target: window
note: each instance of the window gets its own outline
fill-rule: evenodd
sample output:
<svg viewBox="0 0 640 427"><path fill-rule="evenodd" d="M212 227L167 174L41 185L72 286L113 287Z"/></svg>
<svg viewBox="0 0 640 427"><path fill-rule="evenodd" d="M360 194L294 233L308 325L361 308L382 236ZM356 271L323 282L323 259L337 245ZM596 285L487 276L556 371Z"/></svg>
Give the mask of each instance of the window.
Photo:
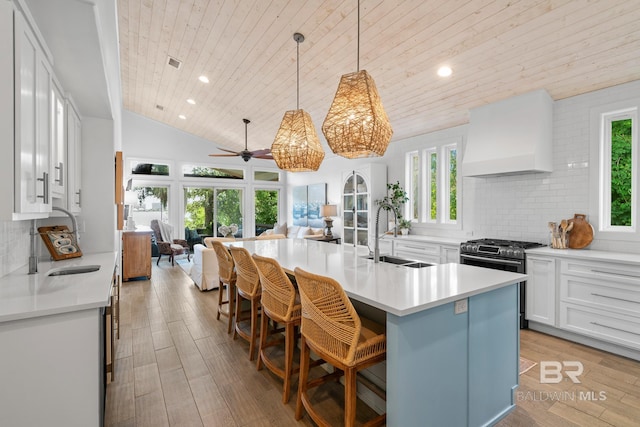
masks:
<svg viewBox="0 0 640 427"><path fill-rule="evenodd" d="M638 213L637 205L638 181L638 171L640 167L638 156L637 108L630 108L601 114L600 133L600 175L599 179L600 185L600 230L621 233L628 233L637 231Z"/></svg>
<svg viewBox="0 0 640 427"><path fill-rule="evenodd" d="M184 223L185 228L196 231L200 235L209 236L213 236L213 217L214 207L213 209L214 192L213 188L201 187L184 187L185 204Z"/></svg>
<svg viewBox="0 0 640 427"><path fill-rule="evenodd" d="M214 215L216 226L213 234L219 237L224 237L218 230L220 226L225 226L236 225L238 229L234 236L238 238L243 237L243 214L244 210L243 205L243 189L219 188L215 188L214 193L215 204Z"/></svg>
<svg viewBox="0 0 640 427"><path fill-rule="evenodd" d="M169 176L169 165L165 164L146 163L134 161L132 161L131 166L131 175L146 175L165 176Z"/></svg>
<svg viewBox="0 0 640 427"><path fill-rule="evenodd" d="M165 222L169 222L169 187L165 186L134 186L131 191L137 193L137 202L132 203L129 208L131 211L127 214L132 217L137 225L142 225L149 226L153 218Z"/></svg>
<svg viewBox="0 0 640 427"><path fill-rule="evenodd" d="M191 165L183 165L182 170L184 177L207 178L220 179L244 179L244 171L240 169L228 169L222 168Z"/></svg>
<svg viewBox="0 0 640 427"><path fill-rule="evenodd" d="M280 173L278 172L269 171L261 170L255 170L254 173L254 181L280 182Z"/></svg>
<svg viewBox="0 0 640 427"><path fill-rule="evenodd" d="M416 151L407 154L408 161L406 170L408 171L407 188L408 188L409 200L407 203L407 208L408 212L405 216L411 221L419 221L419 208L420 174L420 164L419 153Z"/></svg>
<svg viewBox="0 0 640 427"><path fill-rule="evenodd" d="M421 153L414 151L406 154L406 180L408 184L409 194L408 210L412 220L428 224L459 224L458 207L459 203L458 180L458 153L459 139L454 141L444 141L436 146L424 149Z"/></svg>
<svg viewBox="0 0 640 427"><path fill-rule="evenodd" d="M255 235L258 236L263 232L274 227L272 226L278 222L279 202L279 190L265 190L255 190L254 195L255 217Z"/></svg>
<svg viewBox="0 0 640 427"><path fill-rule="evenodd" d="M448 223L456 223L457 217L457 144L452 144L443 147L444 156L443 179L444 181L443 202L444 210L443 208L444 217L443 222Z"/></svg>

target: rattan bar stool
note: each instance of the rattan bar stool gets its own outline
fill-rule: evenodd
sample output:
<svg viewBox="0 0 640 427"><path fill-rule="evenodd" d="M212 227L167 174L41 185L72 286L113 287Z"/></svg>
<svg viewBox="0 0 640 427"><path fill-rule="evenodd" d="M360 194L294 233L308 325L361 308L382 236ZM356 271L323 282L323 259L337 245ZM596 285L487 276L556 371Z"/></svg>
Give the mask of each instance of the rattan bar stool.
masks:
<svg viewBox="0 0 640 427"><path fill-rule="evenodd" d="M227 333L231 334L234 316L235 286L237 278L234 268L234 261L228 248L223 245L220 241L211 241L211 246L215 251L218 262L218 274L220 283L218 291L218 300L217 319L219 320L221 315L228 317ZM225 286L227 291L227 296L225 300L224 293Z"/></svg>
<svg viewBox="0 0 640 427"><path fill-rule="evenodd" d="M296 327L300 326L301 314L301 307L299 295L291 281L280 265L275 259L264 257L254 254L253 258L258 268L261 285L261 302L262 312L257 364L257 370L261 369L263 363L273 373L284 380L282 401L287 404L290 396L291 376L298 370L293 368L293 357L296 338ZM269 347L277 346L283 344L285 349L284 368L283 370L270 358L265 350ZM269 319L285 327L269 329ZM281 332L285 332L282 340ZM279 338L275 339L276 334Z"/></svg>
<svg viewBox="0 0 640 427"><path fill-rule="evenodd" d="M357 372L384 361L386 357L386 337L383 326L359 317L349 299L339 283L330 278L313 274L296 267L295 273L302 304L301 339L301 355L299 381L295 419L301 420L303 407L316 424L329 427L331 425L312 407L308 394L310 388L316 387L344 374L345 378L345 399L344 426L354 426L356 413L356 378ZM338 369L334 372L315 379L309 379L309 368L310 350L314 351L323 360ZM386 414L382 414L367 422L366 425L382 425L386 420Z"/></svg>
<svg viewBox="0 0 640 427"><path fill-rule="evenodd" d="M256 264L248 251L244 248L231 246L230 251L235 263L237 278L236 285L235 328L233 338L236 339L238 335L249 342L249 360L254 360L255 347L258 336L258 316L260 308L261 289L260 282L260 278ZM250 303L250 312L249 317L242 317L243 313L241 309L242 300L248 300ZM250 332L246 333L241 328L241 322L250 320Z"/></svg>

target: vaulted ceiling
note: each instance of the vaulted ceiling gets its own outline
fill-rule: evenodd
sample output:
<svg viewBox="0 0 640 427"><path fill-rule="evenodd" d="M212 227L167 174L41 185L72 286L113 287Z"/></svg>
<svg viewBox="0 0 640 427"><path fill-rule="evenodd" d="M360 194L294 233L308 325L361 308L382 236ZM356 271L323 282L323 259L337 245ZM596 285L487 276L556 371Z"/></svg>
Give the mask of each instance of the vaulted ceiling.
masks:
<svg viewBox="0 0 640 427"><path fill-rule="evenodd" d="M359 69L366 69L373 77L394 130L393 141L469 122L468 109L544 87L557 100L640 78L640 3L636 0L361 0ZM320 130L342 74L357 70L357 0L118 0L120 51L124 108L212 141L212 154L217 146L242 150L244 142L244 118L250 118L249 149L270 147L285 111L296 109L296 45L292 35L298 31L307 38L300 46L300 107L309 112L326 147ZM451 66L453 73L448 79L436 76L441 64ZM179 69L167 64L170 57L181 62ZM198 81L200 75L208 76L209 84Z"/></svg>

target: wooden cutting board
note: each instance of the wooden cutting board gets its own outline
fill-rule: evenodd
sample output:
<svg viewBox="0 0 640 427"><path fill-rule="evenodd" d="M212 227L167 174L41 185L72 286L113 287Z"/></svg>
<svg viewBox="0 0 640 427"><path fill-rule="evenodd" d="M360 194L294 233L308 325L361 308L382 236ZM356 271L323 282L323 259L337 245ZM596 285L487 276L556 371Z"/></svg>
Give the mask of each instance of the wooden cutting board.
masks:
<svg viewBox="0 0 640 427"><path fill-rule="evenodd" d="M52 226L48 227L39 227L38 231L42 238L53 260L61 260L78 257L82 257L82 252L78 246L75 237L66 226Z"/></svg>
<svg viewBox="0 0 640 427"><path fill-rule="evenodd" d="M574 214L573 218L568 220L569 223L573 223L573 229L569 233L569 238L568 247L572 249L581 249L587 247L592 242L594 234L593 228L586 219L586 215L582 214Z"/></svg>

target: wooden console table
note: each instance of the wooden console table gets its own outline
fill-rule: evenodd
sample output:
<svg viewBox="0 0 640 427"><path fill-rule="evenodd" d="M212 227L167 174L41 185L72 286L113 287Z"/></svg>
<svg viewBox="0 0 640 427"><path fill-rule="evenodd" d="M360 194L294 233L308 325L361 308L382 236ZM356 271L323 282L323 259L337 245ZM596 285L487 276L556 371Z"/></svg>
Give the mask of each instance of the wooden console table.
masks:
<svg viewBox="0 0 640 427"><path fill-rule="evenodd" d="M154 231L148 230L136 230L134 231L123 231L122 236L122 280L127 281L132 278L141 277L151 278L151 236Z"/></svg>

